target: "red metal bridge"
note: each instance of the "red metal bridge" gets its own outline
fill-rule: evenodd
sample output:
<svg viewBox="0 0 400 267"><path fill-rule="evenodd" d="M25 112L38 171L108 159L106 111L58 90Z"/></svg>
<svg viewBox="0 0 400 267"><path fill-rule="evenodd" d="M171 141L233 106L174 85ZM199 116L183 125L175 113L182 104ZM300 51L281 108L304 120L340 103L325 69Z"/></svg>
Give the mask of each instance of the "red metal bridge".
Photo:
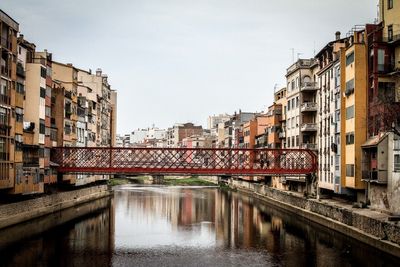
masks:
<svg viewBox="0 0 400 267"><path fill-rule="evenodd" d="M311 150L301 149L232 149L210 148L132 148L110 147L59 147L52 150L52 161L58 165L58 173L82 173L123 174L177 174L200 175L242 175L251 176L258 175L262 176L273 175L303 175L314 173L317 168L317 157Z"/></svg>

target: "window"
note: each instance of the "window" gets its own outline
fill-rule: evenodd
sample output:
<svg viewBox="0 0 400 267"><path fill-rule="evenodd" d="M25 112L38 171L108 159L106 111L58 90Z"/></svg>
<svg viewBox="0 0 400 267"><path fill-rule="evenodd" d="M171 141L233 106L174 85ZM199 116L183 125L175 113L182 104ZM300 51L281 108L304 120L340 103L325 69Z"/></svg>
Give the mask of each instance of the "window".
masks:
<svg viewBox="0 0 400 267"><path fill-rule="evenodd" d="M350 177L354 177L354 164L346 164L346 176Z"/></svg>
<svg viewBox="0 0 400 267"><path fill-rule="evenodd" d="M45 121L41 119L40 118L39 127L39 133L41 134L45 134Z"/></svg>
<svg viewBox="0 0 400 267"><path fill-rule="evenodd" d="M24 85L20 83L17 82L16 85L16 89L17 93L24 94L25 90L24 89Z"/></svg>
<svg viewBox="0 0 400 267"><path fill-rule="evenodd" d="M354 144L354 132L350 132L352 133L347 133L346 136L346 145L349 145Z"/></svg>
<svg viewBox="0 0 400 267"><path fill-rule="evenodd" d="M335 87L339 87L340 85L340 75L341 77L340 72L340 66L338 66L337 68L336 66L335 75L336 73L335 78Z"/></svg>
<svg viewBox="0 0 400 267"><path fill-rule="evenodd" d="M382 71L381 72L385 70L385 50L383 49L378 49L378 57L377 62L378 60L377 65L378 71Z"/></svg>
<svg viewBox="0 0 400 267"><path fill-rule="evenodd" d="M299 125L299 116L296 116L296 127L300 126Z"/></svg>
<svg viewBox="0 0 400 267"><path fill-rule="evenodd" d="M346 56L346 66L347 66L354 62L354 52L352 52Z"/></svg>
<svg viewBox="0 0 400 267"><path fill-rule="evenodd" d="M354 105L351 106L346 108L346 120L353 118L354 118Z"/></svg>
<svg viewBox="0 0 400 267"><path fill-rule="evenodd" d="M395 85L397 85L393 82L378 82L378 98L384 102L385 103L389 103L395 101L395 93L396 89Z"/></svg>
<svg viewBox="0 0 400 267"><path fill-rule="evenodd" d="M297 135L296 138L296 146L299 146L299 135Z"/></svg>
<svg viewBox="0 0 400 267"><path fill-rule="evenodd" d="M287 110L290 110L291 104L291 100L288 100Z"/></svg>
<svg viewBox="0 0 400 267"><path fill-rule="evenodd" d="M8 125L8 113L6 108L0 107L0 124L3 125Z"/></svg>
<svg viewBox="0 0 400 267"><path fill-rule="evenodd" d="M296 100L296 107L300 106L299 105L299 97L297 95Z"/></svg>
<svg viewBox="0 0 400 267"><path fill-rule="evenodd" d="M400 156L399 154L395 154L394 157L394 171L398 171L396 172L400 171Z"/></svg>
<svg viewBox="0 0 400 267"><path fill-rule="evenodd" d="M388 9L392 9L393 7L393 0L387 0Z"/></svg>
<svg viewBox="0 0 400 267"><path fill-rule="evenodd" d="M393 41L393 25L389 25L388 28L388 41Z"/></svg>
<svg viewBox="0 0 400 267"><path fill-rule="evenodd" d="M287 138L287 147L290 148L290 138Z"/></svg>
<svg viewBox="0 0 400 267"><path fill-rule="evenodd" d="M345 95L348 96L354 92L354 79L352 79L347 82L346 83Z"/></svg>
<svg viewBox="0 0 400 267"><path fill-rule="evenodd" d="M42 78L46 78L47 74L47 72L46 68L42 67L41 68L41 76Z"/></svg>
<svg viewBox="0 0 400 267"><path fill-rule="evenodd" d="M50 117L51 117L51 108L47 106L45 106L45 116Z"/></svg>
<svg viewBox="0 0 400 267"><path fill-rule="evenodd" d="M291 85L291 90L293 91L295 88L295 82L296 81L292 80Z"/></svg>
<svg viewBox="0 0 400 267"><path fill-rule="evenodd" d="M21 108L17 107L15 108L16 120L18 122L23 122L23 110Z"/></svg>
<svg viewBox="0 0 400 267"><path fill-rule="evenodd" d="M45 98L46 94L46 89L41 87L40 90L40 96L41 98Z"/></svg>

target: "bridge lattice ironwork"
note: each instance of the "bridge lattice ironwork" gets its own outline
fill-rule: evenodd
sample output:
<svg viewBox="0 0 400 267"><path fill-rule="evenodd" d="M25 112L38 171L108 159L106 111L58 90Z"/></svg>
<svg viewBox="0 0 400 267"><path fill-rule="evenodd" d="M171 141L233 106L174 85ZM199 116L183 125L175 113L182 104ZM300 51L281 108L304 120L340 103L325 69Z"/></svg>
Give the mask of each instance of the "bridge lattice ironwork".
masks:
<svg viewBox="0 0 400 267"><path fill-rule="evenodd" d="M313 151L305 149L235 149L213 148L133 148L111 147L57 147L52 150L52 161L58 165L58 173L92 173L115 174L175 174L210 175L303 175L315 172L317 168L317 157Z"/></svg>

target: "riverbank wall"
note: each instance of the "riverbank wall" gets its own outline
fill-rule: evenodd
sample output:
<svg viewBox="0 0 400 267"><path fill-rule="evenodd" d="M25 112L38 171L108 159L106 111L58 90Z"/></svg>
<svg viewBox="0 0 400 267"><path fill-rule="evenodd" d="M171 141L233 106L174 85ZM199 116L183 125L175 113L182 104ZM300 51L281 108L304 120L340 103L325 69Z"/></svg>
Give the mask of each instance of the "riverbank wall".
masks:
<svg viewBox="0 0 400 267"><path fill-rule="evenodd" d="M24 222L46 215L56 212L104 197L109 196L111 193L106 184L91 187L58 193L33 199L18 202L9 204L0 205L0 229Z"/></svg>
<svg viewBox="0 0 400 267"><path fill-rule="evenodd" d="M322 201L314 199L307 199L292 192L278 190L262 184L252 183L240 180L230 179L228 184L232 188L251 195L282 209L290 211L307 219L351 237L395 256L400 257L400 224L396 222L387 221L388 215L367 209L357 209L350 206L342 205L335 203L329 203L329 201Z"/></svg>

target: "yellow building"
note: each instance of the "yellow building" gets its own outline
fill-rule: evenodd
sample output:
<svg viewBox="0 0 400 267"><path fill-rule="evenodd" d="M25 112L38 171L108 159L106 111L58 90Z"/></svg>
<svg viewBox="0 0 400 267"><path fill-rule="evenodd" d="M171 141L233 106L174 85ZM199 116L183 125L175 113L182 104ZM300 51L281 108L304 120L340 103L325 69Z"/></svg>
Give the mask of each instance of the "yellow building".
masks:
<svg viewBox="0 0 400 267"><path fill-rule="evenodd" d="M341 185L346 188L356 190L357 195L357 199L363 199L365 185L362 180L361 169L361 146L366 140L367 135L366 120L367 112L366 108L367 104L367 65L366 56L365 33L364 29L354 29L349 41L349 45L345 48L341 48L341 121L341 149L342 153L341 162L342 167L341 172Z"/></svg>

